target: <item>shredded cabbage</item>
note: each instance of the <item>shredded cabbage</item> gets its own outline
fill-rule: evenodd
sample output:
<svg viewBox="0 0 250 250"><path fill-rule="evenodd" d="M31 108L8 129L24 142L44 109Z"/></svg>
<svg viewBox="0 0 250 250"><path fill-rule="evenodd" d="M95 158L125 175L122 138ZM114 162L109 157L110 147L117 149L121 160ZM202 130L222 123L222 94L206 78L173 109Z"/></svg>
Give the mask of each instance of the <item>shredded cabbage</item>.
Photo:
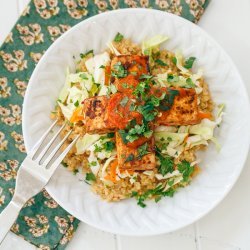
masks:
<svg viewBox="0 0 250 250"><path fill-rule="evenodd" d="M71 117L73 112L72 107L69 107L64 105L60 102L58 101L57 103L61 109L62 112L64 116L67 120L70 120Z"/></svg>
<svg viewBox="0 0 250 250"><path fill-rule="evenodd" d="M108 43L107 44L107 45L112 53L117 56L121 55L121 54L114 46L112 42Z"/></svg>
<svg viewBox="0 0 250 250"><path fill-rule="evenodd" d="M92 57L85 62L88 72L92 74L94 78L95 83L100 83L98 84L104 85L105 79L105 70L103 69L103 65L104 67L110 63L110 57L108 53L106 52L104 52L104 53L96 55L93 57Z"/></svg>
<svg viewBox="0 0 250 250"><path fill-rule="evenodd" d="M155 132L164 132L162 131L169 132L177 132L177 128L173 126L165 126L161 125L163 126L159 126L155 128Z"/></svg>
<svg viewBox="0 0 250 250"><path fill-rule="evenodd" d="M183 74L185 74L190 75L190 71L183 66L183 56L180 50L177 50L175 54L176 60L176 65L178 69L180 69Z"/></svg>
<svg viewBox="0 0 250 250"><path fill-rule="evenodd" d="M103 166L101 170L101 174L100 181L101 179L104 183L105 184L108 186L112 186L113 184L113 182L109 180L107 180L104 178L107 174L106 170L107 168L114 159L115 161L115 156L113 156L108 159L106 161ZM118 176L117 178L119 178Z"/></svg>
<svg viewBox="0 0 250 250"><path fill-rule="evenodd" d="M149 55L150 56L152 52L152 49L157 47L162 43L168 40L168 37L163 35L157 35L153 37L152 37L149 39L142 42L142 53L146 55Z"/></svg>
<svg viewBox="0 0 250 250"><path fill-rule="evenodd" d="M77 152L76 153L77 155L85 153L85 151L89 149L89 147L93 145L94 143L100 139L100 135L96 134L88 134L86 133L83 137L78 139L76 143L76 148Z"/></svg>
<svg viewBox="0 0 250 250"><path fill-rule="evenodd" d="M100 169L100 167L101 167L99 162L93 151L91 152L90 153L90 154L88 158L89 166L92 172L96 177L98 173Z"/></svg>
<svg viewBox="0 0 250 250"><path fill-rule="evenodd" d="M82 102L84 100L90 96L94 96L97 91L98 91L98 87L96 85L93 81L93 79L92 75L87 72L81 72L73 74L69 73L69 70L67 69L66 79L65 84L62 89L60 93L58 98L58 102L57 102L61 109L63 114L64 115L66 119L70 120L71 117L74 111Z"/></svg>
<svg viewBox="0 0 250 250"><path fill-rule="evenodd" d="M179 171L180 170L175 170L171 173L167 173L167 174L163 176L162 174L155 174L155 177L159 180L169 179L170 178L182 175Z"/></svg>
<svg viewBox="0 0 250 250"><path fill-rule="evenodd" d="M183 180L183 176L181 175L182 176L178 176L172 179L174 180L174 181L172 185L171 186L167 183L163 191L167 191L170 187L179 183Z"/></svg>
<svg viewBox="0 0 250 250"><path fill-rule="evenodd" d="M183 142L188 135L188 133L175 133L164 131L160 131L162 132L155 132L154 135L157 147L159 147L161 151L162 154L166 154L168 155L176 158L183 152L184 148Z"/></svg>

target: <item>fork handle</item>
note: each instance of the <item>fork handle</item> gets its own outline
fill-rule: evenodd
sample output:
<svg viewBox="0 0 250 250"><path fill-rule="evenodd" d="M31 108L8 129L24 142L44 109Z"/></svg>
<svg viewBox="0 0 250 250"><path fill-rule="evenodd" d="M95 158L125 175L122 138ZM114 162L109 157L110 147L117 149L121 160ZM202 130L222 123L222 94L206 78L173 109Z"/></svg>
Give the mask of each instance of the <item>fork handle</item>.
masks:
<svg viewBox="0 0 250 250"><path fill-rule="evenodd" d="M17 204L12 200L2 212L1 211L0 218L0 245L4 239L17 218L20 211L22 207Z"/></svg>

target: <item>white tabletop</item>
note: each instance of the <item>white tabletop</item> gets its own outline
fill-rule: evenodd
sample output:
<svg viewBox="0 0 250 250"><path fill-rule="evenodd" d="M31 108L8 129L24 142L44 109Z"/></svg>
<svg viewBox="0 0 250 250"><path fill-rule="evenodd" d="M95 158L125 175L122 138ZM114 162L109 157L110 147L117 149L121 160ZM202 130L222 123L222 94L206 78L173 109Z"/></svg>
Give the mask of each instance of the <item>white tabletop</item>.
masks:
<svg viewBox="0 0 250 250"><path fill-rule="evenodd" d="M250 180L250 157L249 155L244 169L237 183L229 194L213 211L196 223L176 232L159 236L147 237L130 237L118 236L103 232L81 223L73 239L69 244L67 250L100 250L98 249L107 250L149 250L154 249L161 250L165 249L174 250L250 250ZM250 0L212 0L199 23L199 25L218 41L232 58L239 70L247 87L248 94L250 95L250 30L249 26L250 22ZM0 0L0 44L2 42L16 21L20 13L29 0ZM36 248L16 235L9 233L2 245L0 249L31 250Z"/></svg>

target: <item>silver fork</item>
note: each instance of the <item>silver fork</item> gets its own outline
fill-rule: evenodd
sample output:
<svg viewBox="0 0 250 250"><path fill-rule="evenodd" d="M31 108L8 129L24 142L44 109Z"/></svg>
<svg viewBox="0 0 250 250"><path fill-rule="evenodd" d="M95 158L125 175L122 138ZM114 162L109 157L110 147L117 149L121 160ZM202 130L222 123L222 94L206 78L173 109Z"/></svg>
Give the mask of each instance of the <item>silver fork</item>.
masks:
<svg viewBox="0 0 250 250"><path fill-rule="evenodd" d="M73 130L70 130L62 140L52 149L52 145L59 137L60 133L65 126L65 124L57 131L53 137L47 144L43 149L42 145L48 135L57 124L57 119L44 134L34 147L28 154L22 163L17 174L16 185L14 194L10 202L0 215L0 245L3 240L18 216L19 212L25 203L32 197L41 191L42 189L48 182L57 168L74 144L79 137L79 135L72 141L56 159L54 159L56 154L58 153L61 147L69 136ZM52 152L47 156L46 156L49 150ZM38 152L42 149L41 153ZM46 159L43 161L41 160Z"/></svg>

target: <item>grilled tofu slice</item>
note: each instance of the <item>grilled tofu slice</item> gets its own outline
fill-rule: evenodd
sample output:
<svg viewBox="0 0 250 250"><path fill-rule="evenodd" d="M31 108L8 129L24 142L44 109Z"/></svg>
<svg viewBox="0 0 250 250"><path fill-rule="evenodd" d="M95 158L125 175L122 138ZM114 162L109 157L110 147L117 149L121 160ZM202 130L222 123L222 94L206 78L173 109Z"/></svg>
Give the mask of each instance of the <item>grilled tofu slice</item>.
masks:
<svg viewBox="0 0 250 250"><path fill-rule="evenodd" d="M110 125L107 120L107 114L106 109L108 102L108 97L106 96L98 96L90 98L84 100L83 106L83 110L84 122L86 128L86 132L90 134L98 133L99 134L107 133L113 131L114 131L115 128Z"/></svg>
<svg viewBox="0 0 250 250"><path fill-rule="evenodd" d="M145 155L140 158L138 157L139 153L138 152L138 148L135 148L129 147L125 144L124 143L119 133L120 132L116 132L116 143L117 151L118 165L121 170L150 170L155 168L156 166L156 162L154 148L154 138L147 142L147 148L148 154Z"/></svg>
<svg viewBox="0 0 250 250"><path fill-rule="evenodd" d="M112 61L111 62L111 70L113 77L111 77L111 82L113 82L119 92L129 92L133 91L131 89L135 88L139 82L139 79L142 74L148 74L149 72L149 64L148 60L149 60L148 56L130 55L123 55L115 57L114 57Z"/></svg>
<svg viewBox="0 0 250 250"><path fill-rule="evenodd" d="M200 123L199 113L198 108L197 95L194 89L176 88L174 89L179 91L179 95L175 96L173 105L172 106L170 110L166 111L160 111L158 116L156 119L156 123L159 125L172 125L176 126L181 125L190 125Z"/></svg>

